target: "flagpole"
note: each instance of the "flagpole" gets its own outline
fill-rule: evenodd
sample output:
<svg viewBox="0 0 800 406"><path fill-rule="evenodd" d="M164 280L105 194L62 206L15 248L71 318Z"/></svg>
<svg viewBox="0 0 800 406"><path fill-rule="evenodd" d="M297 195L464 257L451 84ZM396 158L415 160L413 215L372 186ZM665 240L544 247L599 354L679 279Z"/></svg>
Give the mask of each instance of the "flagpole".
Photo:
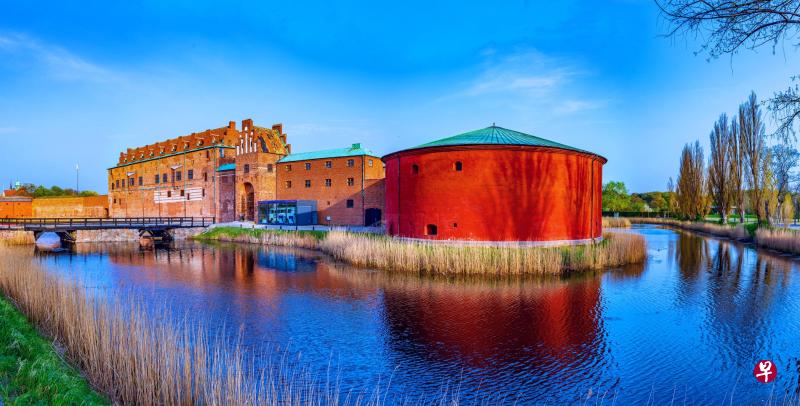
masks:
<svg viewBox="0 0 800 406"><path fill-rule="evenodd" d="M79 184L79 166L77 163L75 167L76 169L76 194L78 194L80 193Z"/></svg>

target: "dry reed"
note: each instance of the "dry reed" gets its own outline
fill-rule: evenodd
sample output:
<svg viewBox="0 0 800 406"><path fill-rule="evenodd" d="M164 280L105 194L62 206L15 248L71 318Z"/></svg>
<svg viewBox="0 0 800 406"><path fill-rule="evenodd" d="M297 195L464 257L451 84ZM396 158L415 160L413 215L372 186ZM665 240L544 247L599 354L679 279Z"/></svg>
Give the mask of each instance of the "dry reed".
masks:
<svg viewBox="0 0 800 406"><path fill-rule="evenodd" d="M766 228L760 228L756 230L755 237L756 244L762 247L773 249L784 252L796 254L800 254L800 233L794 230L788 229Z"/></svg>
<svg viewBox="0 0 800 406"><path fill-rule="evenodd" d="M319 239L324 233L320 232L310 232L300 231L300 232L288 231L238 228L230 227L219 227L210 229L205 232L192 238L199 240L211 240L229 242L248 243L279 246L314 249L317 248Z"/></svg>
<svg viewBox="0 0 800 406"><path fill-rule="evenodd" d="M680 221L680 220L661 218L630 218L631 223L654 224L665 225L692 231L700 232L716 236L739 240L749 239L750 235L743 224L739 224L734 226L703 222Z"/></svg>
<svg viewBox="0 0 800 406"><path fill-rule="evenodd" d="M31 232L19 230L0 230L0 246L4 246L23 245L32 244L36 241L34 241L33 233Z"/></svg>
<svg viewBox="0 0 800 406"><path fill-rule="evenodd" d="M369 267L398 271L435 274L484 275L508 276L537 274L542 275L556 275L571 271L599 270L644 261L646 257L646 243L643 236L626 233L606 233L604 242L578 246L556 247L492 247L456 246L405 241L384 237L368 236L337 231L332 231L320 243L320 248L334 257L358 266Z"/></svg>
<svg viewBox="0 0 800 406"><path fill-rule="evenodd" d="M3 248L0 252L0 293L9 298L22 313L46 335L56 340L65 350L66 357L82 371L94 388L108 396L115 404L170 405L210 404L215 405L298 404L311 405L337 403L373 403L363 396L341 398L335 385L327 384L322 390L317 380L306 370L287 368L283 366L268 366L260 371L244 356L240 345L225 345L222 338L211 340L201 329L186 322L169 323L167 314L153 316L140 301L127 302L115 295L109 298L90 295L81 284L64 280L41 269L33 263L29 254Z"/></svg>
<svg viewBox="0 0 800 406"><path fill-rule="evenodd" d="M627 228L631 227L631 222L629 219L622 217L602 217L602 228Z"/></svg>

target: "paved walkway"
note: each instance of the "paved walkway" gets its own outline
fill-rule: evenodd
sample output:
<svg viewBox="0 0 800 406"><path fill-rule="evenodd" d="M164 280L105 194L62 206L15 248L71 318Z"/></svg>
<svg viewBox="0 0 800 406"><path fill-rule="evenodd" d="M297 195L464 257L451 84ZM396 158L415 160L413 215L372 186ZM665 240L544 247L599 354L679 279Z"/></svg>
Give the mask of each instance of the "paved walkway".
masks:
<svg viewBox="0 0 800 406"><path fill-rule="evenodd" d="M212 224L208 229L219 227L232 227L258 229L294 231L331 231L335 230L362 233L385 234L383 227L349 226L331 226L319 225L297 226L286 226L259 224L249 221L235 221L233 222Z"/></svg>

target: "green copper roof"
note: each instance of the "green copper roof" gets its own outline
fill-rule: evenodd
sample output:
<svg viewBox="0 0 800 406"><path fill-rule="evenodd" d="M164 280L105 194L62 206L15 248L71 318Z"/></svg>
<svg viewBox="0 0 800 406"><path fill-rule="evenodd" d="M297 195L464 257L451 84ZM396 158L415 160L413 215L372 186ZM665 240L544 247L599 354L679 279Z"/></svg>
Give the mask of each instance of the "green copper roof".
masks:
<svg viewBox="0 0 800 406"><path fill-rule="evenodd" d="M317 151L292 154L286 156L279 160L278 163L283 163L317 159L332 158L367 155L372 156L377 156L371 151L365 148L362 148L360 143L357 143L347 148L334 149Z"/></svg>
<svg viewBox="0 0 800 406"><path fill-rule="evenodd" d="M546 147L562 149L586 153L590 152L520 132L496 126L489 127L460 134L419 145L410 149L417 149L433 147L469 145L512 145Z"/></svg>
<svg viewBox="0 0 800 406"><path fill-rule="evenodd" d="M227 163L229 164L224 164L218 167L217 170L218 171L222 171L235 170L235 163Z"/></svg>

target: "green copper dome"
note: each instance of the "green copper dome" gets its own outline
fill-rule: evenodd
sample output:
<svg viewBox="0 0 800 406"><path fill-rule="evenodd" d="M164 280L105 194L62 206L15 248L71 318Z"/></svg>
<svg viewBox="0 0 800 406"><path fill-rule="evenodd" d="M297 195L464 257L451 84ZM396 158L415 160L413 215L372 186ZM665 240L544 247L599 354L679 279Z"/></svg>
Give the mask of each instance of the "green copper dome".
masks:
<svg viewBox="0 0 800 406"><path fill-rule="evenodd" d="M591 154L590 152L545 139L528 134L496 126L489 127L460 134L419 145L409 149L417 149L433 147L469 145L514 145L556 148Z"/></svg>

